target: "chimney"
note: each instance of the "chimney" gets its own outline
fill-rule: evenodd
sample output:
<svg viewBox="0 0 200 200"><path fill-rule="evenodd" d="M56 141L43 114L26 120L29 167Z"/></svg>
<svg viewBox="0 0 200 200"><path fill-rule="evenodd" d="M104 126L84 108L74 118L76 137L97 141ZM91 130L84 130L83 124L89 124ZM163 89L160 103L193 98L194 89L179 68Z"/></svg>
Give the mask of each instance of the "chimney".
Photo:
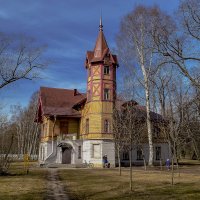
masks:
<svg viewBox="0 0 200 200"><path fill-rule="evenodd" d="M78 92L77 93L77 89L74 89L74 96L76 96Z"/></svg>

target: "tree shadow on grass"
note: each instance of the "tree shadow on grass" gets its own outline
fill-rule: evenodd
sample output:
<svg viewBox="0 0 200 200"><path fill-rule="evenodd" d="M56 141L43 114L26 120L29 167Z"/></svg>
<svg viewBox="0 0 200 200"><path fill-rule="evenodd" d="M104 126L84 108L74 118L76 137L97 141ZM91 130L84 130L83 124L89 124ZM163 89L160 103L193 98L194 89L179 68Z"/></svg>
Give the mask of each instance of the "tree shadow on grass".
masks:
<svg viewBox="0 0 200 200"><path fill-rule="evenodd" d="M3 200L47 200L46 193L44 192L29 192L25 193L21 193L12 195L13 194L0 194L0 199Z"/></svg>
<svg viewBox="0 0 200 200"><path fill-rule="evenodd" d="M71 200L81 200L98 199L113 200L111 199L120 200L144 200L148 199L153 200L157 199L162 200L175 199L179 200L188 199L192 200L193 199L200 199L200 189L194 188L192 183L181 183L173 186L172 186L168 184L160 186L151 187L147 187L143 189L137 190L139 189L133 187L133 191L129 191L129 186L128 184L124 185L120 185L117 187L112 188L108 190L106 189L100 191L92 192L88 193L90 192L81 193L81 192L77 190L76 192L70 193Z"/></svg>
<svg viewBox="0 0 200 200"><path fill-rule="evenodd" d="M70 197L71 200L88 200L92 198L93 199L99 199L99 197L102 193L102 197L105 197L107 193L108 194L122 189L122 186L124 189L124 186L120 185L117 185L119 186L113 188L107 189L105 185L105 189L100 191L87 192L81 193L78 190L71 193L71 192L68 193ZM111 199L115 199L113 195Z"/></svg>
<svg viewBox="0 0 200 200"><path fill-rule="evenodd" d="M126 200L124 199L131 200L141 200L148 199L152 200L156 199L163 200L174 199L179 200L188 199L192 200L193 199L200 199L200 189L197 189L193 188L193 184L191 183L181 183L173 186L172 186L168 184L165 187L164 185L161 187L155 186L155 188L148 188L145 190L138 191L133 189L133 191L128 191L125 193L118 194L120 195L114 199L116 200ZM104 198L108 200L109 199L111 200L112 198Z"/></svg>

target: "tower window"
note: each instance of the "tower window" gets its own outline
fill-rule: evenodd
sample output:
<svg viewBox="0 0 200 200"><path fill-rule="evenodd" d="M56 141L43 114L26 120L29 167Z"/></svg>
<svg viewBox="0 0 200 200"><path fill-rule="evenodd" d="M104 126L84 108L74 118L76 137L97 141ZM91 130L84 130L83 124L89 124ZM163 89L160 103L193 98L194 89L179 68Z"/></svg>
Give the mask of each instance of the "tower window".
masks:
<svg viewBox="0 0 200 200"><path fill-rule="evenodd" d="M104 100L109 100L110 98L110 90L106 88L104 90Z"/></svg>
<svg viewBox="0 0 200 200"><path fill-rule="evenodd" d="M90 133L89 132L89 119L86 119L86 134Z"/></svg>
<svg viewBox="0 0 200 200"><path fill-rule="evenodd" d="M104 123L104 131L105 133L109 133L110 129L110 124L108 120L105 120Z"/></svg>
<svg viewBox="0 0 200 200"><path fill-rule="evenodd" d="M104 66L104 75L108 75L110 73L110 69L109 66Z"/></svg>

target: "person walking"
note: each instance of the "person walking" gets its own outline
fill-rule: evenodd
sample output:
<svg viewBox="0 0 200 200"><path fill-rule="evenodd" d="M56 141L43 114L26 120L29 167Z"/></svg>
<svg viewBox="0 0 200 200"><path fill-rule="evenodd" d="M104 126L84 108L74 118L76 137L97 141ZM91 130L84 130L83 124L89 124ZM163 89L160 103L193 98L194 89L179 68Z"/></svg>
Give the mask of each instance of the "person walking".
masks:
<svg viewBox="0 0 200 200"><path fill-rule="evenodd" d="M107 158L107 154L106 153L103 157L103 168L105 168L106 167L108 162Z"/></svg>
<svg viewBox="0 0 200 200"><path fill-rule="evenodd" d="M170 159L168 157L166 161L166 166L167 170L170 170Z"/></svg>

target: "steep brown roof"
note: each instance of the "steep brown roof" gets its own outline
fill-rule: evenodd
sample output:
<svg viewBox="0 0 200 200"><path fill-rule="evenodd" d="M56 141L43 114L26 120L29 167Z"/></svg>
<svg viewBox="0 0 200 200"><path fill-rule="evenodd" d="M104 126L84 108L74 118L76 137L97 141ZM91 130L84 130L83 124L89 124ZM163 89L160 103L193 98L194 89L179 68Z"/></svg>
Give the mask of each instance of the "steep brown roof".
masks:
<svg viewBox="0 0 200 200"><path fill-rule="evenodd" d="M101 58L105 50L109 48L108 47L104 34L102 29L100 29L96 42L94 50L94 58Z"/></svg>
<svg viewBox="0 0 200 200"><path fill-rule="evenodd" d="M63 116L80 117L80 113L73 109L72 106L78 102L79 102L85 98L85 94L79 93L76 89L72 90L55 88L41 87L40 90L40 99L42 110L42 114L45 115L56 115Z"/></svg>

